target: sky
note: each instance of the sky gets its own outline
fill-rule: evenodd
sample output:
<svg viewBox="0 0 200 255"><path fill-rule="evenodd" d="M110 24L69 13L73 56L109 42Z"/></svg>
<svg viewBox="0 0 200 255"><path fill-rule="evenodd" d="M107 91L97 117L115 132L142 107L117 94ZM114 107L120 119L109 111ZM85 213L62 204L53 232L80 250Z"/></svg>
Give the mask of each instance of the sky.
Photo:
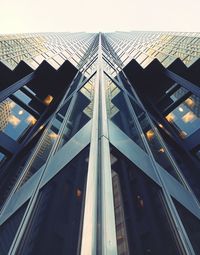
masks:
<svg viewBox="0 0 200 255"><path fill-rule="evenodd" d="M35 32L77 32L81 31L90 32L94 32L131 31L135 30L156 31L177 31L200 32L200 0L125 0L41 0L0 0L0 34L14 33Z"/></svg>

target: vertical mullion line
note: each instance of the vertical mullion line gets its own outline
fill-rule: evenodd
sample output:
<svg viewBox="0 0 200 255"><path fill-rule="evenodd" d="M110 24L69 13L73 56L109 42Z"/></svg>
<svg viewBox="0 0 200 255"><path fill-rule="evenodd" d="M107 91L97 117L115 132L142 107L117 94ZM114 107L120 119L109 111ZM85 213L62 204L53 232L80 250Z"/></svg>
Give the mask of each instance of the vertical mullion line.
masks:
<svg viewBox="0 0 200 255"><path fill-rule="evenodd" d="M163 195L165 199L168 208L175 227L176 229L176 235L180 241L181 248L182 250L182 254L193 255L195 255L195 253L192 246L184 227L177 211L170 195L167 187L164 180L163 179L158 168L157 168L155 159L152 153L141 127L134 110L133 109L130 105L131 105L130 101L125 88L124 93L125 99L128 106L130 110L136 125L140 133L145 147L150 157L155 173L157 176L160 183L161 188L162 186ZM132 87L132 89L133 93L140 103L143 106L141 101L139 99ZM148 119L149 120L147 112L144 110L146 115ZM120 77L119 78L121 85L123 84ZM150 122L152 125L151 121Z"/></svg>
<svg viewBox="0 0 200 255"><path fill-rule="evenodd" d="M85 204L83 220L82 239L81 246L81 250L80 255L93 255L97 254L97 208L98 200L97 202L98 184L98 146L99 120L98 122L99 116L99 70L97 69L95 82L94 89L94 95L93 114L92 123L91 136L90 145L89 158L88 169L86 189L85 200Z"/></svg>
<svg viewBox="0 0 200 255"><path fill-rule="evenodd" d="M100 73L100 121L101 121L100 126L100 153L101 187L101 215L102 223L101 221L102 226L101 230L102 230L101 234L102 238L102 255L116 255L117 253L116 229L115 222L114 203L114 199L112 183L112 176L111 167L110 150L109 142L108 125L106 105L106 93L104 80L103 67L102 44L102 36L100 33L99 44L99 53L100 67L99 65Z"/></svg>

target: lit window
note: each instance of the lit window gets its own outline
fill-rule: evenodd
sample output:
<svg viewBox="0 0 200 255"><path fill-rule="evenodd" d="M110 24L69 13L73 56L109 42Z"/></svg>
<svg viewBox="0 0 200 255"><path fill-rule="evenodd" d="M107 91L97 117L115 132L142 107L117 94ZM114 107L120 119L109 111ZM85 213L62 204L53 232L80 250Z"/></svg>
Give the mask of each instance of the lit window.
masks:
<svg viewBox="0 0 200 255"><path fill-rule="evenodd" d="M82 193L83 192L79 189L76 190L76 195L77 197L81 197Z"/></svg>
<svg viewBox="0 0 200 255"><path fill-rule="evenodd" d="M175 115L173 113L169 113L166 117L167 121L171 123L172 122L175 120Z"/></svg>
<svg viewBox="0 0 200 255"><path fill-rule="evenodd" d="M10 115L8 119L9 123L13 125L15 127L19 125L20 121L20 119L13 115Z"/></svg>
<svg viewBox="0 0 200 255"><path fill-rule="evenodd" d="M26 122L32 125L34 125L36 123L36 119L32 116L31 115L27 117L29 118L26 119Z"/></svg>
<svg viewBox="0 0 200 255"><path fill-rule="evenodd" d="M53 132L49 134L49 137L52 139L56 139L58 136L59 135Z"/></svg>
<svg viewBox="0 0 200 255"><path fill-rule="evenodd" d="M43 101L45 105L48 105L52 102L53 98L51 95L48 95Z"/></svg>
<svg viewBox="0 0 200 255"><path fill-rule="evenodd" d="M194 121L196 119L197 119L196 115L192 112L191 111L189 112L182 117L182 120L186 123Z"/></svg>
<svg viewBox="0 0 200 255"><path fill-rule="evenodd" d="M189 98L185 100L185 103L190 107L194 107L195 103L193 99L191 98Z"/></svg>
<svg viewBox="0 0 200 255"><path fill-rule="evenodd" d="M153 139L154 135L154 134L153 130L150 130L146 132L147 139L149 140L149 141Z"/></svg>

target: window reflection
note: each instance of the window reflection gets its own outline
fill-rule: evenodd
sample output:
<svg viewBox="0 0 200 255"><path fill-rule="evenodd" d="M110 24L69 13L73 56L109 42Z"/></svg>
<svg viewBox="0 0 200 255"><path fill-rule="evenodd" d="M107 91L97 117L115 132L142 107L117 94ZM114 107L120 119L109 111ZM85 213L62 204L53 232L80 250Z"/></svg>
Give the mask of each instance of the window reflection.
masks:
<svg viewBox="0 0 200 255"><path fill-rule="evenodd" d="M16 140L31 126L35 124L36 120L36 119L20 106L16 103L10 99L6 100L0 104L0 120L1 118L0 125L0 131L2 131L6 134L12 138Z"/></svg>
<svg viewBox="0 0 200 255"><path fill-rule="evenodd" d="M7 157L4 153L0 152L0 166L6 161Z"/></svg>
<svg viewBox="0 0 200 255"><path fill-rule="evenodd" d="M167 120L169 122L175 127L179 134L181 138L185 138L194 133L200 126L199 109L199 98L195 97L196 96L192 96L188 98L185 101L177 107L170 113L165 117ZM194 99L194 98L198 99L198 101Z"/></svg>
<svg viewBox="0 0 200 255"><path fill-rule="evenodd" d="M31 101L31 98L26 95L26 94L19 90L15 92L14 95L15 96L19 99L21 99L19 100L27 104Z"/></svg>
<svg viewBox="0 0 200 255"><path fill-rule="evenodd" d="M44 99L43 103L46 105L48 105L52 102L53 98L51 95L49 95Z"/></svg>

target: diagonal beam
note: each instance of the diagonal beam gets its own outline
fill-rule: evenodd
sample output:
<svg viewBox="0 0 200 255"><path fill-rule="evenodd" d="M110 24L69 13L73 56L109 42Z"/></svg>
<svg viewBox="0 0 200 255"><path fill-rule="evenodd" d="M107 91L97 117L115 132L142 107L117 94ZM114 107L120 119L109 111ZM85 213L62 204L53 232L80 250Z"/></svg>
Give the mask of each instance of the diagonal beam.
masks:
<svg viewBox="0 0 200 255"><path fill-rule="evenodd" d="M150 158L148 154L144 151L132 140L114 124L109 120L109 128L110 140L111 144L115 147L132 162L144 173L162 188L162 186L156 175ZM191 193L172 176L162 167L157 163L156 164L157 168L159 171L166 185L171 196L177 200L180 203L195 216L200 220L200 210L199 206L194 199Z"/></svg>
<svg viewBox="0 0 200 255"><path fill-rule="evenodd" d="M194 94L200 97L200 94L199 85L196 84L181 76L180 75L173 72L167 69L164 72L166 76L170 78L185 88L190 91Z"/></svg>
<svg viewBox="0 0 200 255"><path fill-rule="evenodd" d="M1 91L0 96L0 102L1 102L7 98L7 97L15 92L23 86L25 85L33 79L35 75L35 72L32 72L11 85L5 89Z"/></svg>
<svg viewBox="0 0 200 255"><path fill-rule="evenodd" d="M41 184L40 189L46 184L57 174L62 170L65 165L66 165L86 147L90 142L91 120L86 125L73 136L52 158L49 164L44 176ZM41 173L44 169L45 165L44 165L26 182L25 182L23 186L19 188L19 189L11 198L5 209L2 212L0 216L0 226L11 216L27 201L31 198L39 177L40 177Z"/></svg>

